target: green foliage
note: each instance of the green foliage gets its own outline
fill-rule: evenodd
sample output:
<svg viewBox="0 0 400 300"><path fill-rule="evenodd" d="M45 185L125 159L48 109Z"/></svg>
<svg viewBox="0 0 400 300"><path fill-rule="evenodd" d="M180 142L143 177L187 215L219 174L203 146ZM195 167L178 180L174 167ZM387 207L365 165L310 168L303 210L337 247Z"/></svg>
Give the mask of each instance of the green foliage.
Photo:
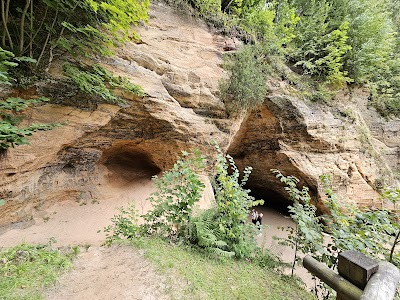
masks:
<svg viewBox="0 0 400 300"><path fill-rule="evenodd" d="M191 218L189 226L189 240L195 245L209 253L215 254L216 256L223 257L233 257L235 254L235 252L229 250L228 244L224 241L219 229L218 223L218 213L216 209L209 209L201 212L198 215Z"/></svg>
<svg viewBox="0 0 400 300"><path fill-rule="evenodd" d="M259 7L259 6L264 3L260 0L222 0L221 3L222 10L225 12L231 12L239 16L241 16L245 14L250 11L253 11L254 9Z"/></svg>
<svg viewBox="0 0 400 300"><path fill-rule="evenodd" d="M32 124L26 127L18 127L18 124L24 119L23 111L31 105L47 101L50 99L42 97L39 98L26 100L21 98L10 98L0 101L0 152L16 145L29 144L25 136L31 136L35 131L44 130L50 130L56 127L60 126L60 124Z"/></svg>
<svg viewBox="0 0 400 300"><path fill-rule="evenodd" d="M14 62L13 60L15 56L12 52L8 51L5 50L0 47L0 82L3 83L7 84L11 84L10 79L9 72L8 74L9 69L18 66L18 63Z"/></svg>
<svg viewBox="0 0 400 300"><path fill-rule="evenodd" d="M354 0L345 2L347 11L345 18L349 23L349 43L353 47L347 58L346 67L351 73L356 82L364 82L368 80L376 81L373 77L387 68L387 62L391 59L396 43L396 37L395 28L388 7L390 0Z"/></svg>
<svg viewBox="0 0 400 300"><path fill-rule="evenodd" d="M69 252L63 253L58 250L51 248L51 245L38 245L20 244L18 246L0 251L0 298L5 300L20 299L42 299L42 294L44 289L54 283L59 275L71 266L71 259L77 254L74 248Z"/></svg>
<svg viewBox="0 0 400 300"><path fill-rule="evenodd" d="M325 189L325 193L327 197L325 204L330 210L330 216L324 217L326 223L329 224L329 230L336 249L341 251L350 250L356 250L372 257L378 258L382 255L389 260L390 251L393 244L394 235L400 230L400 226L398 222L398 216L385 209L370 209L362 210L357 207L339 202L330 185L330 178L327 176L320 176Z"/></svg>
<svg viewBox="0 0 400 300"><path fill-rule="evenodd" d="M221 0L193 0L192 3L195 9L199 12L200 16L208 17L208 16L212 15L216 15L220 12L221 4Z"/></svg>
<svg viewBox="0 0 400 300"><path fill-rule="evenodd" d="M263 61L263 57L262 55L255 46L248 46L231 56L226 57L224 64L224 67L228 72L230 76L229 79L220 82L220 90L222 99L232 111L237 111L251 109L264 102L267 93L266 82L266 77L264 73Z"/></svg>
<svg viewBox="0 0 400 300"><path fill-rule="evenodd" d="M64 74L82 91L89 94L97 95L105 101L111 103L124 103L123 99L113 94L111 90L119 88L133 93L139 96L144 97L144 90L139 86L132 83L125 77L116 77L110 72L104 68L98 65L94 65L85 67L78 67L68 63L63 66Z"/></svg>
<svg viewBox="0 0 400 300"><path fill-rule="evenodd" d="M47 0L1 0L1 16L3 21L0 26L1 42L2 48L13 52L18 56L26 56L37 60L36 67L48 68L55 56L63 55L67 50L71 55L110 54L109 47L121 41L138 38L136 34L130 30L131 25L136 25L141 21L147 21L147 12L150 4L148 0L57 0L53 1Z"/></svg>
<svg viewBox="0 0 400 300"><path fill-rule="evenodd" d="M300 199L302 203L296 206L296 200L294 205L290 207L292 217L296 224L296 228L291 230L288 239L284 241L287 245L294 245L303 253L310 253L318 260L328 264L332 269L336 264L337 258L339 251L353 250L361 252L371 257L378 259L384 257L397 265L399 254L395 254L395 248L398 243L399 245L400 231L399 215L384 209L361 209L344 201L339 201L333 191L330 185L330 180L328 176L321 176L321 180L325 189L325 193L327 198L324 203L329 210L329 214L317 217L315 207L310 206L310 197L305 186L301 191L297 187L298 179L292 176L285 177L279 171L274 170L280 180L286 185L285 189L289 194L292 199ZM323 226L321 222L322 219L326 225L325 230L329 232L332 242L325 246L323 242L322 230ZM384 196L390 199L398 197L397 191L389 191Z"/></svg>
<svg viewBox="0 0 400 300"><path fill-rule="evenodd" d="M12 83L15 79L11 78L9 71L18 66L20 62L24 62L31 63L37 62L35 60L28 57L15 57L14 53L10 51L5 50L0 47L0 83L3 83L8 85L12 84Z"/></svg>
<svg viewBox="0 0 400 300"><path fill-rule="evenodd" d="M349 23L343 20L332 19L332 14L335 7L328 1L312 1L308 4L301 0L296 2L298 6L302 11L296 32L295 42L295 46L290 54L290 58L294 61L296 66L301 66L305 74L315 75L332 84L340 86L353 80L346 76L348 72L343 68L345 60L345 55L353 48L348 43L348 37ZM339 24L335 23L342 22Z"/></svg>
<svg viewBox="0 0 400 300"><path fill-rule="evenodd" d="M254 237L258 231L255 226L247 221L248 216L248 212L251 207L263 204L264 200L257 200L249 194L250 190L243 188L248 180L251 173L251 167L245 168L243 177L240 179L240 173L236 166L232 157L228 155L224 156L219 147L216 147L218 152L216 164L216 174L214 184L214 190L216 202L216 208L212 208L204 211L190 220L190 240L195 244L211 253L226 257L235 256L239 258L248 257L252 255L256 252L257 246Z"/></svg>
<svg viewBox="0 0 400 300"><path fill-rule="evenodd" d="M292 277L296 263L302 262L297 253L309 254L316 255L318 252L321 255L325 253L323 246L323 228L320 222L321 218L317 216L315 206L311 204L311 199L308 192L309 190L307 187L303 186L301 191L297 187L299 180L293 176L284 176L279 170L273 169L272 172L276 174L276 177L286 186L284 187L293 203L293 205L288 206L289 213L296 225L296 228L291 227L285 228L288 233L288 237L279 239L281 244L293 248L295 252L292 268Z"/></svg>
<svg viewBox="0 0 400 300"><path fill-rule="evenodd" d="M157 189L148 199L153 206L152 210L141 216L145 222L141 225L137 225L138 215L133 203L127 208L120 209L120 213L112 218L112 224L104 229L107 234L106 244L110 244L115 240L126 238L130 239L137 237L152 235L173 239L182 239L184 240L188 238L189 223L192 213L194 207L201 197L202 192L205 187L197 173L204 168L204 158L197 150L192 153L183 152L182 158L177 161L171 169L163 173L162 177L153 176L153 181Z"/></svg>
<svg viewBox="0 0 400 300"><path fill-rule="evenodd" d="M101 1L87 0L91 5L95 12L99 12L104 18L106 22L102 24L113 33L116 34L122 34L122 38L128 38L132 34L131 38L139 38L133 31L131 34L130 27L133 25L137 25L141 21L147 21L147 13L149 8L150 2L149 0L111 0Z"/></svg>
<svg viewBox="0 0 400 300"><path fill-rule="evenodd" d="M204 168L204 158L197 150L192 153L183 152L183 158L176 162L171 170L164 172L161 178L155 176L153 181L157 189L148 199L154 208L142 217L145 221L144 227L148 234L156 234L162 236L175 236L179 238L186 237L190 219L194 207L200 199L205 186L197 173Z"/></svg>
<svg viewBox="0 0 400 300"><path fill-rule="evenodd" d="M224 156L219 148L217 147L218 152L216 166L216 175L214 185L214 190L217 207L216 206L217 216L215 224L219 231L218 236L220 239L227 243L227 250L234 252L236 257L246 257L252 254L256 248L256 244L254 239L255 233L255 228L252 223L247 222L248 212L251 207L264 204L264 200L257 200L249 194L250 190L244 188L250 176L252 168L247 166L243 172L243 176L240 181L240 173L234 162L233 158L228 155Z"/></svg>
<svg viewBox="0 0 400 300"><path fill-rule="evenodd" d="M153 179L157 189L148 199L152 205L152 210L141 216L145 224L137 225L138 214L133 204L126 209L121 209L119 214L112 219L113 224L106 228L107 238L106 244L110 244L114 241L124 238L131 239L154 235L176 241L181 241L194 246L201 250L219 257L248 257L255 253L257 247L254 237L257 229L247 221L249 208L263 203L263 200L255 200L244 187L251 172L251 168L246 168L242 179L239 181L240 173L230 156L225 157L217 146L218 153L216 165L216 177L214 185L216 203L216 207L206 210L194 215L193 208L200 199L204 186L197 173L204 168L204 158L196 151L191 154L184 152L183 158L177 161L171 170L165 172L159 179L156 175Z"/></svg>
<svg viewBox="0 0 400 300"><path fill-rule="evenodd" d="M140 238L143 232L142 227L138 225L138 220L139 216L134 204L135 203L131 203L128 207L124 208L125 207L119 208L119 214L113 216L111 220L112 224L105 227L104 231L106 235L105 245L111 246L113 242L122 240L123 239L127 239Z"/></svg>

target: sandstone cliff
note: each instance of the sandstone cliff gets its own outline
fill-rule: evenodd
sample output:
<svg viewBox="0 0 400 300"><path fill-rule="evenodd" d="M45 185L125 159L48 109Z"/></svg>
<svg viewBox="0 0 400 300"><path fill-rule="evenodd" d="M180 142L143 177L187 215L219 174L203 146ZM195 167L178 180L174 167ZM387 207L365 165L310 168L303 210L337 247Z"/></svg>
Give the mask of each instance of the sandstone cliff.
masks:
<svg viewBox="0 0 400 300"><path fill-rule="evenodd" d="M140 44L129 43L114 56L100 63L116 74L126 76L144 88L148 96L140 98L125 94L128 103L126 107L104 104L96 104L95 100L84 97L75 89L57 79L39 83L32 90L20 92L28 95L42 94L52 97L52 103L34 108L29 113L28 122L64 122L64 126L51 131L35 133L30 139L30 144L10 149L5 157L0 158L0 199L6 199L6 205L0 207L0 225L28 219L34 210L52 203L85 195L102 200L104 187L128 185L142 178L148 178L171 166L182 150L197 148L211 157L214 153L213 140L234 157L240 168L250 164L254 168L249 187L268 202L285 203L286 196L269 169L276 168L287 174L295 175L311 188L311 192L321 210L321 189L318 175L332 174L334 187L341 195L364 205L380 205L376 188L385 180L395 178L391 170L400 171L400 120L385 121L366 106L367 94L360 90L337 95L338 106L332 107L306 102L290 93L283 82L270 82L270 93L262 106L244 116L228 117L224 104L218 99L218 81L226 75L221 67L226 39L209 31L205 24L187 15L159 4L152 7L149 23L136 29L142 40ZM4 89L2 96L12 93ZM51 70L56 78L57 68Z"/></svg>

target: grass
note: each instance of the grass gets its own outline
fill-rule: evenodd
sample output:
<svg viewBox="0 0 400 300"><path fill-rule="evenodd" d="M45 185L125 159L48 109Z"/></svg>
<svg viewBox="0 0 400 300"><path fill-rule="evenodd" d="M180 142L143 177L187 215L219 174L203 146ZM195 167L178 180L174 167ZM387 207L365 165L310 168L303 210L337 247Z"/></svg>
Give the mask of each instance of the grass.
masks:
<svg viewBox="0 0 400 300"><path fill-rule="evenodd" d="M0 299L5 300L25 300L23 299L36 300L43 299L42 293L45 288L53 284L61 273L66 270L72 265L71 260L78 253L78 248L72 248L67 254L55 249L51 249L51 244L47 245L32 245L24 243L14 247L0 251Z"/></svg>
<svg viewBox="0 0 400 300"><path fill-rule="evenodd" d="M302 287L298 281L293 278L283 275L271 269L262 267L257 263L249 261L228 259L224 260L212 258L187 247L172 245L157 239L144 239L139 243L135 242L135 246L142 248L145 252L145 257L155 265L162 273L168 277L169 282L172 286L170 292L173 299L212 299L216 300L231 299L247 299L245 300L258 299L284 300L289 299L315 299L313 295L309 293ZM175 291L179 289L179 294Z"/></svg>

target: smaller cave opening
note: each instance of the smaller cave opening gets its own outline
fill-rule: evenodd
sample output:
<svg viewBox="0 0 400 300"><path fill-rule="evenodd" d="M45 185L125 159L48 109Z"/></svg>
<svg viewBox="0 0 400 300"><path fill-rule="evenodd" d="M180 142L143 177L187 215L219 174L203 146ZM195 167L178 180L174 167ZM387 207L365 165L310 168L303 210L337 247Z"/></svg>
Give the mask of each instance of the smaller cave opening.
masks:
<svg viewBox="0 0 400 300"><path fill-rule="evenodd" d="M255 197L256 201L260 199L264 200L264 204L259 207L275 210L284 215L289 216L288 206L292 204L292 201L285 197L281 194L273 190L268 189L264 190L256 189L251 189L251 196Z"/></svg>
<svg viewBox="0 0 400 300"><path fill-rule="evenodd" d="M130 150L124 150L120 149L119 151L110 151L107 156L102 159L104 166L108 168L107 176L110 182L113 182L122 184L129 183L143 179L151 179L155 175L159 174L161 170L151 159L147 153L141 151L129 149Z"/></svg>

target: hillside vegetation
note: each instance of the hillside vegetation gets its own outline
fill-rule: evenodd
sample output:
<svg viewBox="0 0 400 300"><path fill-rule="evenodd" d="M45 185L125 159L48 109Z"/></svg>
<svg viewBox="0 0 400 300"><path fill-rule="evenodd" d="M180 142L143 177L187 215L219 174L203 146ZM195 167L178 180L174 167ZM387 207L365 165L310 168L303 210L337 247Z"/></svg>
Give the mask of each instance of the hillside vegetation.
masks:
<svg viewBox="0 0 400 300"><path fill-rule="evenodd" d="M400 56L399 18L400 2L396 0L324 0L320 1L288 0L187 0L169 0L171 5L189 8L199 16L228 36L241 38L251 49L251 56L246 49L232 57L233 61L227 62L226 67L231 73L231 80L222 85L223 97L229 99L235 93L235 101L257 104L267 91L257 89L264 76L280 74L282 78L304 90L318 89L319 93L311 93L311 99L328 99L327 91L333 91L346 85L365 84L370 88L371 102L381 113L388 116L400 114ZM142 21L146 22L150 1L92 0L59 0L55 1L39 0L1 0L1 17L0 32L1 36L0 63L1 80L10 82L7 72L10 68L22 63L25 75L37 75L48 68L54 59L67 53L73 57L95 54L110 55L113 47L127 40L140 39L129 27ZM299 77L286 73L280 64L288 64ZM26 84L26 77L19 74L13 78L20 84ZM311 76L312 81L303 82Z"/></svg>
<svg viewBox="0 0 400 300"><path fill-rule="evenodd" d="M246 85L249 81L254 82L254 77L277 75L302 90L310 92L313 100L329 98L328 90L333 93L344 86L365 84L369 87L371 103L384 115L398 116L400 112L400 99L399 54L400 38L398 34L400 27L398 15L400 8L400 2L396 0L340 0L306 1L302 0L264 1L257 0L249 1L236 0L219 2L221 1L192 1L191 4L196 7L200 14L216 27L224 30L227 34L239 37L251 48L252 58L246 50L234 55L233 62L228 62L227 67L233 80L228 82L225 90L228 98L236 95L241 85L245 95L233 101L258 102L249 98L250 90L254 91L258 85L253 87ZM295 73L291 74L282 68L282 64L288 65ZM312 93L316 89L321 93ZM252 76L253 80L245 80ZM242 67L236 68L237 63Z"/></svg>

